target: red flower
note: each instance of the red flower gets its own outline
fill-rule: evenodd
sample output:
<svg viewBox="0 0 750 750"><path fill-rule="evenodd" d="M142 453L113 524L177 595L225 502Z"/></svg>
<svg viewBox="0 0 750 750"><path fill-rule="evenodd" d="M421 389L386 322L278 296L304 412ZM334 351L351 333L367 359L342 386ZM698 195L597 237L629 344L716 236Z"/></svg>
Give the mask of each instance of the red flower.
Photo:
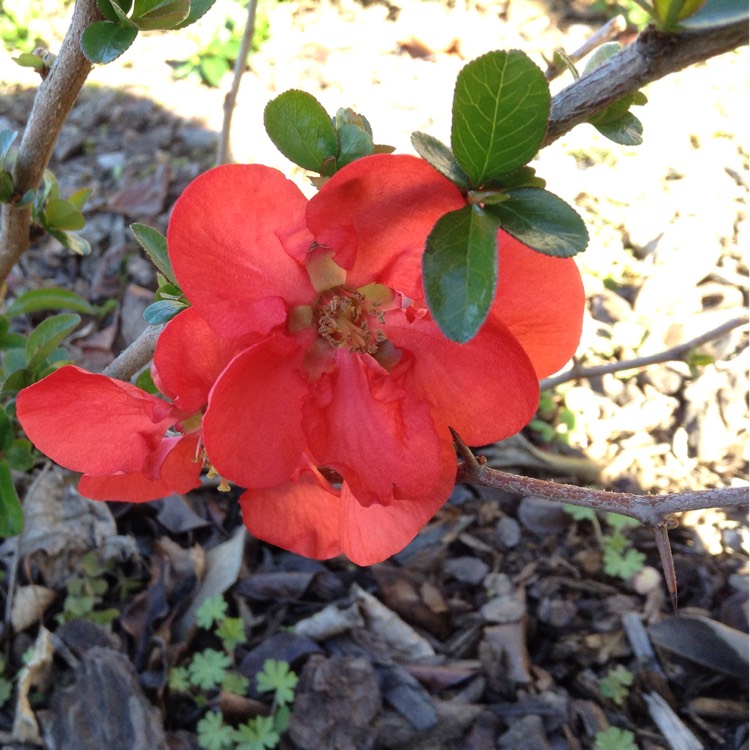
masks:
<svg viewBox="0 0 750 750"><path fill-rule="evenodd" d="M169 254L177 277L193 308L192 325L206 325L217 336L244 343L212 387L203 421L203 441L212 465L226 478L248 488L241 500L246 525L259 538L315 558L343 553L359 564L375 563L402 548L447 498L456 475L449 424L470 444L485 444L515 433L529 421L538 403L538 378L555 370L571 356L580 335L583 295L580 277L573 261L543 257L500 232L500 278L497 299L486 323L471 342L460 346L443 337L422 301L421 260L426 238L438 217L466 203L458 189L423 161L409 156L378 155L359 160L334 175L310 202L277 171L261 166L232 165L212 169L191 183L175 205L168 231ZM167 359L156 364L159 374L177 392L187 387L191 370ZM328 467L344 478L340 489L331 485L316 467Z"/></svg>

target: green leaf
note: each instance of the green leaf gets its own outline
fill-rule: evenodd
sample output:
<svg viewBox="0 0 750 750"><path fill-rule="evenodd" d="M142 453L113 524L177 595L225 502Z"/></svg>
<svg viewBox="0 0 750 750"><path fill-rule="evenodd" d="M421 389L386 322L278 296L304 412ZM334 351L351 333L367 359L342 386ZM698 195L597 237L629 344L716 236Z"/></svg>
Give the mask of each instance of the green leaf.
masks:
<svg viewBox="0 0 750 750"><path fill-rule="evenodd" d="M330 118L320 103L310 94L296 90L288 90L269 102L264 111L264 124L269 137L283 155L300 166L311 171L320 172L324 160L338 155L339 146L336 131Z"/></svg>
<svg viewBox="0 0 750 750"><path fill-rule="evenodd" d="M119 11L127 16L132 6L132 0L97 0L97 5L103 16L107 19L115 23L119 23L119 16L113 7L116 3Z"/></svg>
<svg viewBox="0 0 750 750"><path fill-rule="evenodd" d="M216 56L206 56L201 58L200 63L200 71L204 79L208 85L215 88L219 87L224 76L230 70L230 66L228 62L225 58Z"/></svg>
<svg viewBox="0 0 750 750"><path fill-rule="evenodd" d="M15 537L23 531L23 510L13 482L10 468L6 459L0 459L0 537Z"/></svg>
<svg viewBox="0 0 750 750"><path fill-rule="evenodd" d="M4 677L0 677L0 709L2 709L7 702L11 695L13 686L11 681Z"/></svg>
<svg viewBox="0 0 750 750"><path fill-rule="evenodd" d="M77 327L81 320L79 315L70 313L62 313L45 319L29 334L26 344L27 369L32 372L43 364L46 359L71 332Z"/></svg>
<svg viewBox="0 0 750 750"><path fill-rule="evenodd" d="M153 380L150 368L145 368L137 377L135 381L135 385L142 390L154 395L157 395L159 392Z"/></svg>
<svg viewBox="0 0 750 750"><path fill-rule="evenodd" d="M132 223L130 228L137 241L161 273L173 284L177 284L175 276L168 254L166 237L157 230L144 224L138 223Z"/></svg>
<svg viewBox="0 0 750 750"><path fill-rule="evenodd" d="M5 450L5 457L11 468L17 471L24 472L28 471L34 466L35 460L32 449L31 443L25 439L14 439L9 449Z"/></svg>
<svg viewBox="0 0 750 750"><path fill-rule="evenodd" d="M188 692L190 688L189 674L187 668L183 667L173 667L168 674L168 685L171 690L177 692Z"/></svg>
<svg viewBox="0 0 750 750"><path fill-rule="evenodd" d="M627 528L633 528L638 527L642 524L638 520L624 515L611 512L607 512L605 515L605 519L607 523L613 530L618 531Z"/></svg>
<svg viewBox="0 0 750 750"><path fill-rule="evenodd" d="M2 162L6 159L11 147L18 135L18 132L10 129L2 129L0 132L0 162Z"/></svg>
<svg viewBox="0 0 750 750"><path fill-rule="evenodd" d="M558 257L570 257L584 250L588 243L588 232L582 218L572 207L555 195L545 190L534 188L522 188L508 191L509 199L501 203L487 206L486 210L498 219L501 228L529 247L546 255Z"/></svg>
<svg viewBox="0 0 750 750"><path fill-rule="evenodd" d="M10 317L45 310L69 310L80 313L89 314L95 314L96 310L91 304L76 293L68 289L57 287L46 287L38 289L30 290L19 295L7 306L5 313Z"/></svg>
<svg viewBox="0 0 750 750"><path fill-rule="evenodd" d="M22 53L12 59L18 66L31 68L37 71L43 70L45 66L44 61L41 56L31 53Z"/></svg>
<svg viewBox="0 0 750 750"><path fill-rule="evenodd" d="M225 725L221 712L215 713L209 712L197 723L197 735L199 746L205 750L231 750L234 746L234 737L235 733L231 726Z"/></svg>
<svg viewBox="0 0 750 750"><path fill-rule="evenodd" d="M411 138L411 143L419 155L438 171L463 190L467 190L470 186L469 179L461 168L449 147L436 138L425 133L413 132Z"/></svg>
<svg viewBox="0 0 750 750"><path fill-rule="evenodd" d="M620 706L624 703L628 696L630 687L633 683L634 679L633 673L628 670L622 665L619 665L615 668L610 670L607 675L599 680L598 685L599 690L602 696L610 699Z"/></svg>
<svg viewBox="0 0 750 750"><path fill-rule="evenodd" d="M232 664L228 655L213 649L205 649L204 651L196 653L188 666L188 670L191 683L195 686L206 690L210 690L220 685L224 677L226 669Z"/></svg>
<svg viewBox="0 0 750 750"><path fill-rule="evenodd" d="M83 256L88 255L91 251L91 247L88 241L81 235L75 232L60 231L55 229L48 229L48 233L56 239L65 247L77 254Z"/></svg>
<svg viewBox="0 0 750 750"><path fill-rule="evenodd" d="M748 3L744 0L711 0L704 4L702 8L692 16L684 18L679 24L680 29L696 30L705 30L748 20Z"/></svg>
<svg viewBox="0 0 750 750"><path fill-rule="evenodd" d="M546 130L550 106L549 87L542 71L522 52L513 50L490 52L468 63L458 75L454 94L451 145L456 159L475 187L528 163L539 150Z"/></svg>
<svg viewBox="0 0 750 750"><path fill-rule="evenodd" d="M67 231L73 231L82 229L85 225L85 219L80 211L71 203L67 200L58 198L49 200L45 209L44 221L46 228Z"/></svg>
<svg viewBox="0 0 750 750"><path fill-rule="evenodd" d="M107 64L116 59L130 47L137 36L139 30L135 27L118 25L107 21L98 21L87 27L81 35L81 48L87 58L93 63Z"/></svg>
<svg viewBox="0 0 750 750"><path fill-rule="evenodd" d="M469 205L444 215L436 223L427 239L422 265L426 298L432 314L441 330L449 339L461 343L469 341L476 333L486 318L494 297L498 272L497 233L498 223L492 215L477 205Z"/></svg>
<svg viewBox="0 0 750 750"><path fill-rule="evenodd" d="M244 623L241 617L226 617L220 624L216 631L216 635L222 640L222 644L225 650L232 651L240 644L246 641Z"/></svg>
<svg viewBox="0 0 750 750"><path fill-rule="evenodd" d="M86 202L92 193L92 189L88 188L81 188L68 197L67 201L80 211L82 210Z"/></svg>
<svg viewBox="0 0 750 750"><path fill-rule="evenodd" d="M622 50L622 46L617 42L608 42L596 48L587 58L587 61L582 73L583 77L590 73L609 59L617 54Z"/></svg>
<svg viewBox="0 0 750 750"><path fill-rule="evenodd" d="M695 14L704 4L707 0L653 0L654 12L656 17L659 21L662 29L667 30L673 29L677 22Z"/></svg>
<svg viewBox="0 0 750 750"><path fill-rule="evenodd" d="M240 725L237 729L235 735L236 746L234 750L263 750L276 747L280 738L274 727L273 716L258 716L253 719Z"/></svg>
<svg viewBox="0 0 750 750"><path fill-rule="evenodd" d="M183 28L195 22L203 16L214 4L215 0L191 0L190 11L187 18L174 28L179 29Z"/></svg>
<svg viewBox="0 0 750 750"><path fill-rule="evenodd" d="M210 629L215 622L220 623L225 618L228 607L227 603L221 595L217 595L204 600L196 611L196 623L198 627L205 629Z"/></svg>
<svg viewBox="0 0 750 750"><path fill-rule="evenodd" d="M632 548L622 552L612 548L607 545L604 549L603 554L604 572L609 575L625 580L629 579L642 570L646 560L645 555L641 552Z"/></svg>
<svg viewBox="0 0 750 750"><path fill-rule="evenodd" d="M339 151L337 159L337 167L340 169L350 163L360 158L371 155L374 151L374 144L371 135L354 124L346 124L337 129L339 147Z"/></svg>
<svg viewBox="0 0 750 750"><path fill-rule="evenodd" d="M595 739L594 750L638 750L633 733L627 730L621 729L617 727L610 727L606 730L597 732Z"/></svg>
<svg viewBox="0 0 750 750"><path fill-rule="evenodd" d="M191 6L190 0L135 0L133 9L132 20L140 30L163 30L175 28L188 18Z"/></svg>
<svg viewBox="0 0 750 750"><path fill-rule="evenodd" d="M177 300L170 300L160 300L151 304L144 310L143 315L144 319L151 325L157 325L168 322L188 306L184 302Z"/></svg>
<svg viewBox="0 0 750 750"><path fill-rule="evenodd" d="M272 659L268 659L264 662L263 671L256 675L257 688L261 692L274 692L274 700L279 705L286 705L294 701L294 689L298 682L298 677L290 668L288 662Z"/></svg>
<svg viewBox="0 0 750 750"><path fill-rule="evenodd" d="M14 182L11 173L4 169L0 169L0 203L8 203L13 196L14 192Z"/></svg>
<svg viewBox="0 0 750 750"><path fill-rule="evenodd" d="M562 507L575 521L590 520L595 520L595 513L593 509L586 507L570 505L571 504L566 504Z"/></svg>
<svg viewBox="0 0 750 750"><path fill-rule="evenodd" d="M245 676L235 672L227 671L225 674L221 687L222 691L234 693L238 695L246 695L249 687L249 680Z"/></svg>
<svg viewBox="0 0 750 750"><path fill-rule="evenodd" d="M599 132L610 140L620 145L631 146L641 145L643 140L643 126L640 120L630 112L626 112L617 119L601 123L591 122Z"/></svg>

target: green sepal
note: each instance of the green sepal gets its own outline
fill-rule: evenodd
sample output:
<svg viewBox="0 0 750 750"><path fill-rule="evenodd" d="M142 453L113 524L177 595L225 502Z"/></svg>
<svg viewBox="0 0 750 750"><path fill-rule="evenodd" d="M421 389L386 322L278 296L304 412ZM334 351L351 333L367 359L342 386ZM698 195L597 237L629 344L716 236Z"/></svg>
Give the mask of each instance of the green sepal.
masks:
<svg viewBox="0 0 750 750"><path fill-rule="evenodd" d="M470 180L473 187L478 187L526 164L535 156L541 146L546 130L550 107L550 95L549 86L541 70L523 52L512 50L490 52L468 63L458 75L454 93L452 114L451 147L457 161Z"/></svg>
<svg viewBox="0 0 750 750"><path fill-rule="evenodd" d="M427 302L433 316L442 332L450 339L459 343L465 343L473 337L485 321L493 300L497 283L498 269L497 237L498 221L493 215L476 205L468 205L440 217L428 237L422 263L424 285Z"/></svg>
<svg viewBox="0 0 750 750"><path fill-rule="evenodd" d="M118 58L130 47L137 36L139 30L133 25L121 25L106 21L99 21L93 23L84 30L81 36L81 48L85 55L92 63L107 64Z"/></svg>
<svg viewBox="0 0 750 750"><path fill-rule="evenodd" d="M7 306L5 313L8 317L46 310L69 310L80 313L95 314L96 310L90 303L71 290L58 287L45 287L24 292L20 294Z"/></svg>
<svg viewBox="0 0 750 750"><path fill-rule="evenodd" d="M0 537L8 538L19 535L23 530L23 524L24 520L22 506L13 482L10 466L5 459L0 459Z"/></svg>
<svg viewBox="0 0 750 750"><path fill-rule="evenodd" d="M324 162L328 159L337 157L339 148L336 130L331 119L316 98L307 93L296 89L284 92L268 103L264 111L264 124L269 137L282 154L296 164L308 170L320 173Z"/></svg>
<svg viewBox="0 0 750 750"><path fill-rule="evenodd" d="M468 190L470 186L469 178L461 168L449 147L433 136L415 130L411 137L411 143L419 155L438 171L464 191Z"/></svg>
<svg viewBox="0 0 750 750"><path fill-rule="evenodd" d="M573 256L585 249L588 243L588 232L582 218L570 205L549 191L533 188L523 188L508 191L509 199L499 204L487 206L486 211L496 217L502 229L527 246L545 255L564 258Z"/></svg>
<svg viewBox="0 0 750 750"><path fill-rule="evenodd" d="M175 275L169 258L166 237L157 230L147 225L139 223L132 223L130 228L137 241L160 272L173 284L177 284Z"/></svg>

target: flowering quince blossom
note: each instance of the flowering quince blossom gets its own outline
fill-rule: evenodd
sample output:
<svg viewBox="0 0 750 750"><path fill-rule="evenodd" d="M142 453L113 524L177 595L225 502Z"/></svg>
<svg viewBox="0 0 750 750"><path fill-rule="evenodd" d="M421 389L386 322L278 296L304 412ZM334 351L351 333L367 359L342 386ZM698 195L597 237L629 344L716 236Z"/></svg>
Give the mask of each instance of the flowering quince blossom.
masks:
<svg viewBox="0 0 750 750"><path fill-rule="evenodd" d="M538 405L538 380L558 369L571 356L579 340L584 296L575 262L539 255L501 231L498 238L500 274L495 302L477 336L463 346L446 339L428 313L422 285L421 262L427 236L439 217L467 203L456 186L419 158L387 154L360 158L335 174L310 201L278 171L257 164L215 167L192 182L175 204L168 230L169 255L178 281L192 306L171 321L159 339L155 356L155 381L171 403L124 384L68 366L19 393L18 416L34 444L61 464L82 472L81 492L97 499L147 499L196 487L201 463L248 490L240 498L245 524L256 537L309 557L326 558L343 553L360 565L380 561L404 547L447 499L455 480L456 465L449 425L470 445L483 445L514 434L528 422ZM334 471L343 480L333 485L328 479Z"/></svg>

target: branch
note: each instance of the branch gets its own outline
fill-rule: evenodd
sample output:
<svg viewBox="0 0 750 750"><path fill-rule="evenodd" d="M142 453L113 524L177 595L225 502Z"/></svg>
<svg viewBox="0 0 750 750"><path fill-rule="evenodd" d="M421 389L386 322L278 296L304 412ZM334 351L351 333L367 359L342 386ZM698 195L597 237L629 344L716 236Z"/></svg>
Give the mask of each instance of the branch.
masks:
<svg viewBox="0 0 750 750"><path fill-rule="evenodd" d="M556 376L543 379L540 383L540 390L548 390L570 380L596 377L617 372L644 367L649 365L674 361L679 361L694 348L719 338L734 329L748 323L748 315L727 321L717 327L697 337L659 353L628 360L624 360L587 368L583 368L575 364L568 370Z"/></svg>
<svg viewBox="0 0 750 750"><path fill-rule="evenodd" d="M241 46L234 67L232 83L230 90L226 95L223 107L224 111L224 118L218 146L216 164L220 165L231 161L229 142L231 130L231 123L242 76L247 66L247 58L250 51L255 28L255 21L257 9L257 0L248 0L248 15L241 42Z"/></svg>
<svg viewBox="0 0 750 750"><path fill-rule="evenodd" d="M745 507L748 502L748 487L716 488L698 491L690 491L656 495L641 495L592 489L521 476L490 468L474 455L454 431L454 440L463 460L458 469L457 482L490 487L520 495L532 495L549 500L590 508L596 511L612 512L632 517L649 526L660 527L665 525L670 515L684 511L721 507Z"/></svg>
<svg viewBox="0 0 750 750"><path fill-rule="evenodd" d="M19 196L39 185L63 126L92 67L80 48L80 37L84 29L93 22L102 18L95 0L76 0L71 23L56 59L49 73L39 86L23 136L13 171L14 187ZM2 206L2 222L3 232L0 238L0 284L5 281L13 268L30 243L29 234L31 214L30 206L17 208L11 203Z"/></svg>
<svg viewBox="0 0 750 750"><path fill-rule="evenodd" d="M165 324L149 326L101 372L105 375L120 380L128 381L152 359L158 338L165 327Z"/></svg>
<svg viewBox="0 0 750 750"><path fill-rule="evenodd" d="M748 27L747 20L701 31L689 31L667 34L650 27L640 34L635 41L589 74L578 80L553 97L548 129L542 146L547 146L579 124L586 122L590 117L626 95L634 93L645 85L697 62L703 61L748 43Z"/></svg>

